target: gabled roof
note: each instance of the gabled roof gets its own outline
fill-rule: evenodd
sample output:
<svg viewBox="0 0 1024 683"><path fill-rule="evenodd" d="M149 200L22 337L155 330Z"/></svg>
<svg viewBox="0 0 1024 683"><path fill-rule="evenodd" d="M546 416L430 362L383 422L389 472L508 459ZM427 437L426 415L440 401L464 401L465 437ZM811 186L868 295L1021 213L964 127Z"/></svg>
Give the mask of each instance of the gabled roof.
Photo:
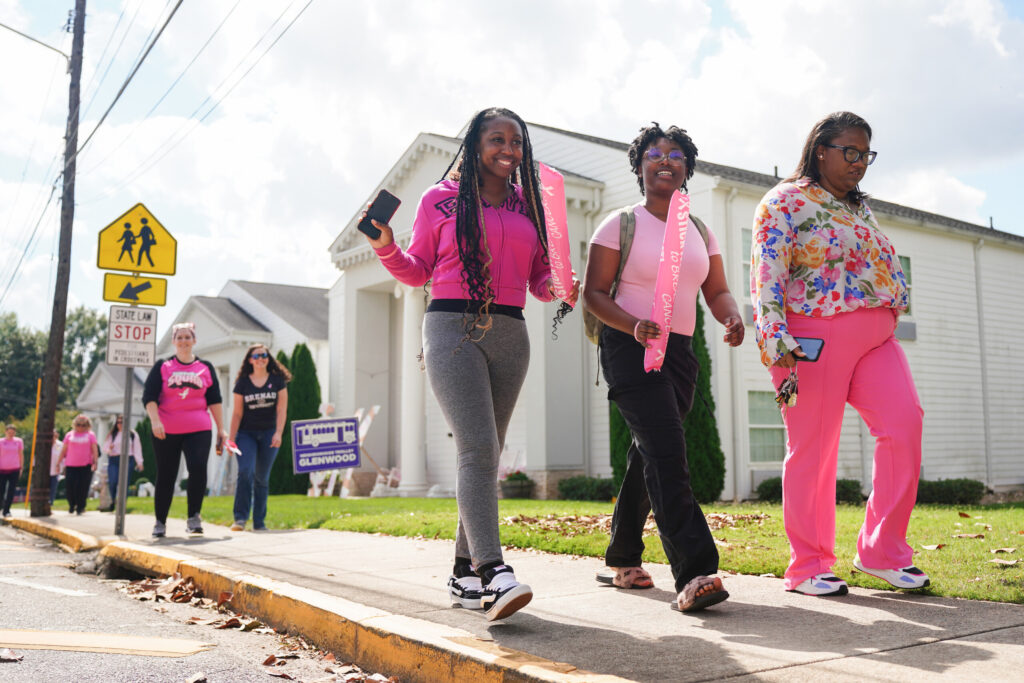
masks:
<svg viewBox="0 0 1024 683"><path fill-rule="evenodd" d="M1024 245L1024 236L1010 233L952 218L948 216L924 211L875 198L871 198L870 205L873 211L915 222L926 222L983 236L996 237L1002 240ZM705 161L697 159L696 172L763 187L767 189L773 187L782 180L778 177ZM531 122L527 125L595 144L623 151L628 150L629 145L625 143Z"/></svg>
<svg viewBox="0 0 1024 683"><path fill-rule="evenodd" d="M302 334L310 339L328 339L328 325L329 303L327 298L328 290L324 288L310 287L236 280L230 281L250 294L261 303Z"/></svg>
<svg viewBox="0 0 1024 683"><path fill-rule="evenodd" d="M203 309L219 322L230 330L237 332L270 332L267 328L229 299L220 297L200 296L191 296L190 301Z"/></svg>

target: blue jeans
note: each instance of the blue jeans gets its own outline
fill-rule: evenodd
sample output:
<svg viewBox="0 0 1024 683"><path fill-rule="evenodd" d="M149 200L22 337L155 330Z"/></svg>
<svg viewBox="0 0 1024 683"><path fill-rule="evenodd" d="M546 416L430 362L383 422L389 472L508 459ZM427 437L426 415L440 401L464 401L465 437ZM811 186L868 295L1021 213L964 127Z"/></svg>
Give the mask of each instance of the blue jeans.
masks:
<svg viewBox="0 0 1024 683"><path fill-rule="evenodd" d="M59 475L50 475L50 503L52 507L56 499L57 493L57 488L59 480Z"/></svg>
<svg viewBox="0 0 1024 683"><path fill-rule="evenodd" d="M119 468L120 456L108 456L108 485L111 501L111 505L116 506L117 494L117 490L119 479ZM129 484L131 477L131 471L129 468L128 476Z"/></svg>
<svg viewBox="0 0 1024 683"><path fill-rule="evenodd" d="M238 475L233 512L235 521L243 523L248 520L251 507L254 529L261 529L265 527L270 473L279 448L270 446L275 429L263 430L238 430L236 441L241 453L238 457Z"/></svg>

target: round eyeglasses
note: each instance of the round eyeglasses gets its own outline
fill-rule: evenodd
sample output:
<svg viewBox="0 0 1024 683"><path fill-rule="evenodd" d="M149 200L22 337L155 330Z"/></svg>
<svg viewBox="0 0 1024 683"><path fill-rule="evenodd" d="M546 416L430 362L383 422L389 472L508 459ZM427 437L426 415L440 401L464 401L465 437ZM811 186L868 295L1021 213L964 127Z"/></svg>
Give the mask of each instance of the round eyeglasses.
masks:
<svg viewBox="0 0 1024 683"><path fill-rule="evenodd" d="M863 158L865 165L871 165L877 156L877 152L873 151L862 152L851 146L842 146L826 143L822 143L825 147L842 150L845 161L851 164L855 163Z"/></svg>
<svg viewBox="0 0 1024 683"><path fill-rule="evenodd" d="M646 151L646 156L652 163L658 163L667 158L670 162L677 163L683 163L685 158L683 152L677 149L670 150L667 155L657 148L653 147Z"/></svg>

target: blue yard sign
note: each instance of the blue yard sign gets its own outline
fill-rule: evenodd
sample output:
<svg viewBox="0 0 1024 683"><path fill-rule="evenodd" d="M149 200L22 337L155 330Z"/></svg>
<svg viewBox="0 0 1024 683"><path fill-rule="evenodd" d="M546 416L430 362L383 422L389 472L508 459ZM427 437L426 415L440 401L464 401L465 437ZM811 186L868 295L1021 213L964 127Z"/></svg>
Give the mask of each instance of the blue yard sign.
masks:
<svg viewBox="0 0 1024 683"><path fill-rule="evenodd" d="M360 465L358 422L354 417L291 421L293 460L293 471L297 474L326 470L356 467Z"/></svg>

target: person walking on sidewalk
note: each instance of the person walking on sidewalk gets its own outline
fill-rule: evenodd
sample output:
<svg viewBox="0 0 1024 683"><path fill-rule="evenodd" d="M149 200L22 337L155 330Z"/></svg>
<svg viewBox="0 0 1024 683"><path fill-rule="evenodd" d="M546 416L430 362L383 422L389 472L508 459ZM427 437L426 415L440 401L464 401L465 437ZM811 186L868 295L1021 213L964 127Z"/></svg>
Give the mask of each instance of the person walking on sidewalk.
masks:
<svg viewBox="0 0 1024 683"><path fill-rule="evenodd" d="M157 468L154 499L155 521L152 535L157 538L165 537L167 517L183 453L188 473L186 531L191 534L202 534L201 510L207 483L207 466L212 439L210 419L211 415L217 431L215 452L220 456L226 433L223 429L221 392L216 372L210 363L195 356L193 350L196 340L194 323L186 322L172 326L172 342L175 348L175 355L157 361L149 373L144 386L142 402L151 421L153 445Z"/></svg>
<svg viewBox="0 0 1024 683"><path fill-rule="evenodd" d="M417 288L432 280L431 300L423 320L423 357L429 381L455 439L458 456L456 494L458 509L454 569L448 585L454 603L486 610L487 620L506 618L533 599L530 587L517 581L512 568L504 563L498 527L497 468L508 425L527 371L530 345L523 313L527 290L540 301L554 301L540 188L526 124L509 109L490 108L477 113L471 121L462 144L443 180L428 189L420 200L407 252L397 246L390 226L373 221L381 233L376 239L368 238L385 268L400 282ZM570 298L574 304L579 286L575 283Z"/></svg>
<svg viewBox="0 0 1024 683"><path fill-rule="evenodd" d="M614 510L610 542L604 558L611 572L597 578L623 588L647 588L653 585L649 574L641 568L643 526L652 509L675 580L676 608L687 612L706 608L729 597L717 574L719 557L711 532L690 483L683 423L692 406L699 366L690 344L696 321L696 297L701 291L714 317L726 327L725 342L737 347L744 338L744 325L725 278L723 261L715 235L708 230L706 240L694 228L685 241L670 330L663 330L649 318L655 296L656 280L671 199L693 175L698 150L687 132L673 125L665 130L656 123L642 128L627 152L645 202L627 208L635 218L635 231L616 290L611 290L621 265L620 228L622 211L613 212L597 229L592 239L585 277L584 300L589 310L604 323L599 346L601 366L609 387L608 398L616 403L632 434L625 474ZM650 340L670 335L661 372L644 372L644 354Z"/></svg>
<svg viewBox="0 0 1024 683"><path fill-rule="evenodd" d="M809 595L846 595L847 583L831 573L835 560L835 495L838 447L846 403L855 407L876 438L872 487L858 541L854 567L904 589L927 587L930 579L912 564L913 552L905 537L916 497L921 460L923 412L905 354L894 335L900 311L908 309L908 292L902 267L890 240L882 233L858 185L877 154L869 148L872 132L866 120L850 112L835 112L818 122L807 137L796 172L763 196L754 218L750 282L760 356L779 392L788 448L783 466L783 516L792 556L785 573L785 589ZM797 336L824 341L817 362L796 362L806 356ZM788 394L798 395L798 402L786 404Z"/></svg>
<svg viewBox="0 0 1024 683"><path fill-rule="evenodd" d="M79 414L74 418L72 431L65 435L62 449L58 461L58 466L64 464L66 476L66 496L69 503L69 513L83 515L94 471L96 471L99 457L99 448L97 438L91 428L91 421L85 414Z"/></svg>
<svg viewBox="0 0 1024 683"><path fill-rule="evenodd" d="M16 427L12 424L6 424L4 439L0 439L0 506L2 506L2 517L11 517L10 509L14 499L24 462L24 447L23 440L16 436Z"/></svg>
<svg viewBox="0 0 1024 683"><path fill-rule="evenodd" d="M120 467L120 452L122 444L123 415L118 415L103 443L102 452L106 454L108 459L107 470L107 481L111 502L109 506L100 511L113 511L116 506ZM135 468L137 472L143 472L143 456L140 438L134 429L129 429L129 444L130 453L135 462Z"/></svg>
<svg viewBox="0 0 1024 683"><path fill-rule="evenodd" d="M270 473L282 440L283 430L287 421L288 383L292 376L272 355L265 345L257 344L249 347L237 377L233 392L233 401L229 439L235 442L241 452L238 456L238 472L233 509L234 521L231 531L244 531L251 509L254 531L265 530Z"/></svg>
<svg viewBox="0 0 1024 683"><path fill-rule="evenodd" d="M63 443L61 439L59 430L55 428L53 435L53 441L51 449L50 466L50 502L51 506L55 503L59 481L62 473L61 471L60 454L63 447Z"/></svg>

